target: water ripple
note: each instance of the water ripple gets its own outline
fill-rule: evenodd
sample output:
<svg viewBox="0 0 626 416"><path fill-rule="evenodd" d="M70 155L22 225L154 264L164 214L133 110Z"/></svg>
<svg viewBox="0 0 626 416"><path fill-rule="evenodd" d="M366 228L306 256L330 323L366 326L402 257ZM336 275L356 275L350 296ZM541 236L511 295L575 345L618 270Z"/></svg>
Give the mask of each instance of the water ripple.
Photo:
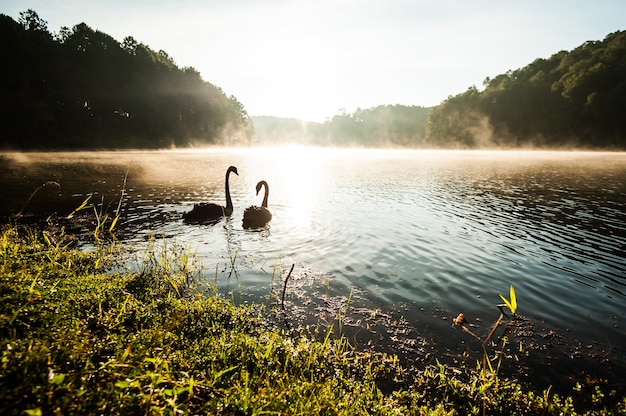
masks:
<svg viewBox="0 0 626 416"><path fill-rule="evenodd" d="M19 179L23 190L53 179L61 181L62 194L44 195L31 203L72 210L90 193L118 201L122 176L133 159L124 201L124 216L120 226L138 245L154 234L193 248L207 268L206 274L227 291L235 286L266 297L282 266L295 262L326 286L319 291L344 295L357 289L374 304L391 306L402 303L418 309L434 305L451 313L462 310L475 316L491 313L500 293L515 285L522 314L552 322L590 337L609 334L619 339L626 314L626 158L625 154L531 152L522 156L513 153L380 151L338 152L309 151L282 155L272 152L233 149L220 151L93 154L73 160L71 155L57 155L58 160L42 158L31 174L21 159L6 158L6 189L16 189ZM240 175L231 177L231 190L235 209L231 218L214 225L191 225L182 223L181 215L198 201L223 201L224 171L228 165L237 165ZM240 219L246 206L260 203L253 186L262 178L270 184L270 207L274 218L264 231L243 230ZM14 211L20 201L10 198L3 200L2 213Z"/></svg>

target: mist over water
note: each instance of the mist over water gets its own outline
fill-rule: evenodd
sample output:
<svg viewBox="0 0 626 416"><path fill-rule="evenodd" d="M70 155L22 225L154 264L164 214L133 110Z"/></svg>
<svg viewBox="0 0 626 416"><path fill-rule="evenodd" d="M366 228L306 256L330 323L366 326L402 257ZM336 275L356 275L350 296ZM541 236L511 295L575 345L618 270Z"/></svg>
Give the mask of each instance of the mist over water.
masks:
<svg viewBox="0 0 626 416"><path fill-rule="evenodd" d="M296 264L288 299L292 307L305 305L316 297L349 297L355 306L398 312L421 335L451 345L464 338L462 332L450 330L451 320L459 313L487 327L498 314L499 293L507 294L511 283L518 294L519 314L581 341L606 345L614 362L626 367L626 153L570 152L343 150L289 147L283 148L186 151L28 154L3 153L0 181L8 196L0 202L0 216L19 211L35 188L50 180L61 185L39 192L29 203L25 211L70 213L91 192L114 206L123 194L123 220L118 226L126 241L141 245L152 235L194 250L204 264L206 279L216 282L221 292L243 301L271 301L270 290L275 287L282 271ZM201 201L224 203L224 175L229 165L237 166L240 176L231 175L230 186L234 207L232 218L213 225L185 224L180 216ZM255 195L255 185L260 179L269 182L269 207L274 217L266 231L244 231L241 222L244 208L261 203L262 195ZM125 173L129 174L122 194Z"/></svg>

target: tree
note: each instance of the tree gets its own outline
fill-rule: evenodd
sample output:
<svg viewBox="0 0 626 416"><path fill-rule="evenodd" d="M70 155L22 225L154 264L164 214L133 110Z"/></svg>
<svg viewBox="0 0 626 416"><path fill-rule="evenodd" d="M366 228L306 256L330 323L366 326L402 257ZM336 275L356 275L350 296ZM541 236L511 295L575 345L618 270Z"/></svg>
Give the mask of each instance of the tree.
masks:
<svg viewBox="0 0 626 416"><path fill-rule="evenodd" d="M626 122L620 113L626 102L626 32L617 32L608 35L603 41L589 41L569 52L561 51L546 59L537 59L525 67L490 78L485 79L483 92L474 90L449 98L431 112L427 125L427 142L437 145L457 146L477 146L486 144L506 147L534 145L551 146L576 145L590 147L626 147ZM491 133L491 140L483 140L487 131Z"/></svg>
<svg viewBox="0 0 626 416"><path fill-rule="evenodd" d="M245 142L251 133L251 122L242 104L232 96L228 97L221 89L203 80L194 68L177 68L173 58L163 50L156 52L128 35L121 43L107 34L80 23L70 29L64 26L54 38L47 30L47 23L31 10L21 13L19 23L7 16L0 15L0 47L12 57L9 65L0 66L0 145L18 147L42 147L64 148L161 147L217 143L235 137Z"/></svg>
<svg viewBox="0 0 626 416"><path fill-rule="evenodd" d="M29 9L26 11L19 13L20 17L19 16L18 22L25 30L35 32L39 32L46 35L51 37L51 36L48 30L47 21L46 21L39 17L37 13L33 9Z"/></svg>

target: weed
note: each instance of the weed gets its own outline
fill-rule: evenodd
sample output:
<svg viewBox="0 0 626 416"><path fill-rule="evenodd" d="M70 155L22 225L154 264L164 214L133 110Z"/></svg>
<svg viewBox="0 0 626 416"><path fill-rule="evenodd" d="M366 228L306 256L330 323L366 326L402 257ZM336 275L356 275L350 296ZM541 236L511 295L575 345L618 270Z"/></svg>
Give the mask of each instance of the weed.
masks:
<svg viewBox="0 0 626 416"><path fill-rule="evenodd" d="M513 315L514 317L516 312L517 306L517 301L515 291L513 285L510 285L510 301L501 294L499 294L500 298L505 302L505 306L507 306ZM502 305L498 305L498 306L503 314L504 313L502 310Z"/></svg>
<svg viewBox="0 0 626 416"><path fill-rule="evenodd" d="M11 225L0 231L0 392L0 415L78 414L218 414L222 415L261 414L405 415L510 414L577 414L571 397L562 398L547 391L539 394L524 391L519 385L481 367L461 378L457 370L443 365L424 368L420 375L385 393L378 384L385 374L406 374L397 357L355 350L343 336L333 337L331 327L320 342L304 333L290 338L267 322L258 308L247 304L238 306L224 297L196 292L192 284L196 271L191 252L175 245L154 243L145 253L140 273L111 272L104 251L84 252L50 241L63 241L63 235L44 238L41 232L18 233ZM606 406L607 395L593 389L595 404L587 414L618 414L625 411L624 402L613 408Z"/></svg>
<svg viewBox="0 0 626 416"><path fill-rule="evenodd" d="M27 206L35 195L45 187L48 186L55 186L60 189L60 187L61 187L59 183L55 181L48 181L43 184L34 190L29 197L22 207L18 212L16 215L17 218L22 217L23 213Z"/></svg>

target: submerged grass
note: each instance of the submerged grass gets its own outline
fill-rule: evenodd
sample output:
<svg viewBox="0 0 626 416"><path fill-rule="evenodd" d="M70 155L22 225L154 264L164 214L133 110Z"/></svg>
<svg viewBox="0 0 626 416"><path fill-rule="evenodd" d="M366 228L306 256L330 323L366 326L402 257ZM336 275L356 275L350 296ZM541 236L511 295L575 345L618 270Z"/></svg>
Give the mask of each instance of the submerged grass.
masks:
<svg viewBox="0 0 626 416"><path fill-rule="evenodd" d="M194 269L188 251L172 258L156 250L148 250L144 266L135 272L115 272L106 266L115 254L115 247L88 252L75 250L63 234L51 237L38 230L6 226L0 233L0 415L133 414L168 415L179 414L256 415L264 414L393 415L429 414L444 415L486 414L625 414L625 399L610 409L598 391L596 402L589 408L576 408L572 398L524 391L520 385L481 367L461 373L441 364L411 372L401 367L396 356L355 351L343 337L302 333L295 337L286 335L267 321L260 306L235 306L233 302L195 286Z"/></svg>

